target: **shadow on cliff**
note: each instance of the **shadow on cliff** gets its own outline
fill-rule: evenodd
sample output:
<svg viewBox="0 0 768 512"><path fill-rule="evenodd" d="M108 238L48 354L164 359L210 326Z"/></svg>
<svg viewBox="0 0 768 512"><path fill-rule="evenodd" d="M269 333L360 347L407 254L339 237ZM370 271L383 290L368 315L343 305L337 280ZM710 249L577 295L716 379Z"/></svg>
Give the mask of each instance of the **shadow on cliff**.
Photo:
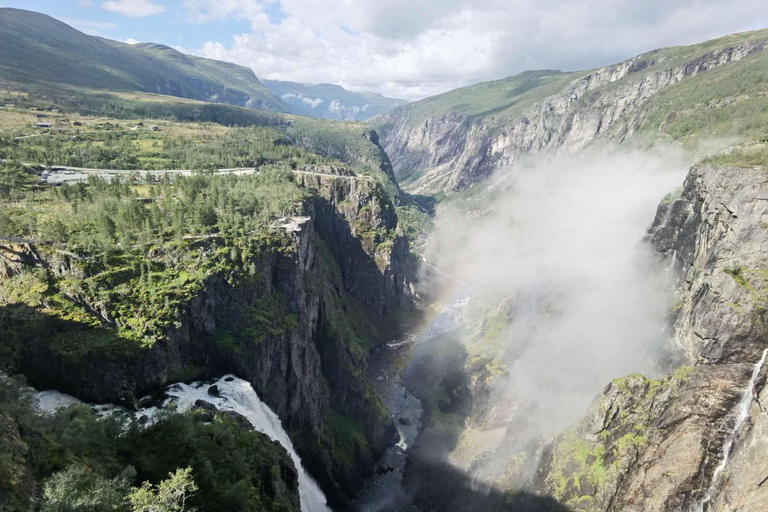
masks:
<svg viewBox="0 0 768 512"><path fill-rule="evenodd" d="M523 491L502 492L488 487L466 472L452 465L448 460L448 456L458 444L461 433L473 413L485 407L484 396L474 396L470 389L471 377L468 373L467 352L462 340L463 334L460 330L444 331L438 329L436 334L421 341L414 350L413 356L402 377L406 388L423 402L422 431L409 453L404 476L404 489L408 496L397 499L399 508L405 503L424 511L473 511L567 512L571 510L550 496L540 496ZM389 510L386 505L377 510Z"/></svg>
<svg viewBox="0 0 768 512"><path fill-rule="evenodd" d="M405 263L409 256L407 241L400 236L391 241L383 232L394 230L397 225L397 217L390 204L383 205L381 210L375 213L367 205L350 217L346 217L335 205L321 196L313 199L313 216L315 229L322 240L330 250L339 267L345 291L372 309L378 314L388 314L398 307L408 303L404 287Z"/></svg>
<svg viewBox="0 0 768 512"><path fill-rule="evenodd" d="M435 208L437 204L437 201L434 197L430 196L415 194L407 194L407 199L415 203L416 204L427 213L431 215L435 213Z"/></svg>
<svg viewBox="0 0 768 512"><path fill-rule="evenodd" d="M523 491L502 492L481 487L468 475L462 471L451 466L446 462L438 464L434 461L428 462L410 461L407 473L408 489L413 506L423 511L446 512L451 511L474 512L571 512L571 509L550 496L541 496ZM382 508L379 512L385 512L387 508Z"/></svg>

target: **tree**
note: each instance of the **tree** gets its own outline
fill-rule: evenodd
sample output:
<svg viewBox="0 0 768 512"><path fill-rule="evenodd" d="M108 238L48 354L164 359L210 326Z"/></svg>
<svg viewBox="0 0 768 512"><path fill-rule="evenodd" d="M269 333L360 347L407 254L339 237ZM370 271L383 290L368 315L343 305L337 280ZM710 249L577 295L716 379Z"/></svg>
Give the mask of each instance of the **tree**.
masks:
<svg viewBox="0 0 768 512"><path fill-rule="evenodd" d="M6 168L0 170L0 198L10 198L17 201L26 192L31 189L38 181L37 177L28 171L24 166L17 164L6 164Z"/></svg>
<svg viewBox="0 0 768 512"><path fill-rule="evenodd" d="M55 473L44 483L44 501L41 512L85 512L128 511L126 499L130 484L136 473L130 465L114 479L108 479L98 474L86 466L74 465Z"/></svg>
<svg viewBox="0 0 768 512"><path fill-rule="evenodd" d="M184 512L186 505L186 500L198 490L191 473L193 468L189 467L183 469L177 469L175 473L169 473L169 478L160 482L156 487L147 481L139 488L132 488L128 497L132 512ZM194 509L187 509L192 512Z"/></svg>
<svg viewBox="0 0 768 512"><path fill-rule="evenodd" d="M197 211L197 222L206 232L210 228L216 225L218 219L215 211L211 205L207 203L203 203Z"/></svg>
<svg viewBox="0 0 768 512"><path fill-rule="evenodd" d="M97 218L97 228L99 232L103 238L109 245L114 239L116 228L115 224L111 217L106 213L102 212Z"/></svg>

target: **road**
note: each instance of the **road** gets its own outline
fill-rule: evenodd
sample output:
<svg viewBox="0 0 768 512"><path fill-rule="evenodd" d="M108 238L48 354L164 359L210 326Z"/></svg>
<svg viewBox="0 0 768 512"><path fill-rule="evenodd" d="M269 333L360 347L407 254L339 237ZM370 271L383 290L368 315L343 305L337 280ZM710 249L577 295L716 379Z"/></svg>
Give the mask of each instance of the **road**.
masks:
<svg viewBox="0 0 768 512"><path fill-rule="evenodd" d="M54 184L73 183L87 181L90 176L98 176L104 179L109 179L114 176L129 174L150 175L154 177L161 178L166 175L176 175L189 176L193 174L193 170L181 169L153 170L105 169L77 167L58 165L46 165L23 163L23 165L34 167L44 167L48 172L42 175L42 180ZM221 168L214 171L218 174L251 175L260 173L256 167L244 167L242 168ZM294 174L313 175L327 177L347 179L374 179L370 177L358 174L347 176L297 170L292 170Z"/></svg>

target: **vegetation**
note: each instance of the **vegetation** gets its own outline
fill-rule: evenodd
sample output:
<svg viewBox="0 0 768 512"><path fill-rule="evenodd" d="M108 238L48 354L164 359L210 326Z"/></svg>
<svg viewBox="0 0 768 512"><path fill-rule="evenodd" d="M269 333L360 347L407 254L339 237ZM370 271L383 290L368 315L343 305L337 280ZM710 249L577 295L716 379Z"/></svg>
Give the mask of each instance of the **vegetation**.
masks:
<svg viewBox="0 0 768 512"><path fill-rule="evenodd" d="M527 71L505 79L477 84L457 89L418 101L401 108L409 112L409 123L418 124L429 118L439 118L452 114L460 114L470 119L489 118L503 118L518 112L538 101L558 92L579 75L579 72L565 73L554 70L544 70L540 71ZM384 124L382 131L388 129Z"/></svg>
<svg viewBox="0 0 768 512"><path fill-rule="evenodd" d="M388 158L379 145L377 135L362 123L340 123L304 118L297 118L224 105L217 105L143 93L110 93L63 87L15 84L0 99L13 103L15 108L0 110L0 125L8 128L0 134L0 158L38 164L132 170L183 169L204 170L238 167L259 167L278 164L295 169L305 165L331 165L345 169L348 174L370 175L380 182L394 203L409 203L399 189ZM32 133L36 115L46 115L53 128ZM149 130L154 124L159 130Z"/></svg>
<svg viewBox="0 0 768 512"><path fill-rule="evenodd" d="M649 427L656 418L659 411L663 410L674 397L676 390L690 378L693 367L681 367L663 380L649 380L638 373L614 380L611 385L593 405L591 411L578 423L570 428L555 441L548 464L549 469L545 485L552 493L555 498L577 511L603 510L617 479L624 475L639 452L649 441Z"/></svg>
<svg viewBox="0 0 768 512"><path fill-rule="evenodd" d="M140 488L133 488L128 496L133 512L183 512L186 508L186 503L198 489L191 475L192 468L188 467L184 469L179 469L174 473L169 473L169 479L161 481L156 487L146 480Z"/></svg>
<svg viewBox="0 0 768 512"><path fill-rule="evenodd" d="M93 123L75 130L76 136L64 131L50 133L46 136L20 138L25 132L21 130L6 132L0 140L0 156L5 159L47 165L55 165L103 169L140 170L171 169L208 170L225 168L270 166L278 163L293 168L302 165L336 164L343 167L342 162L318 155L295 145L279 143L283 134L274 127L260 126L223 130L196 124L196 130L177 136L173 129L182 127L167 125L170 131L152 131L135 123L108 123Z"/></svg>
<svg viewBox="0 0 768 512"><path fill-rule="evenodd" d="M768 124L766 120L768 111L768 99L764 94L768 76L768 55L763 51L738 61L684 80L661 91L644 104L643 109L649 113L641 127L640 135L655 139L661 135L667 139L689 143L720 137L762 137L768 134Z"/></svg>
<svg viewBox="0 0 768 512"><path fill-rule="evenodd" d="M74 335L61 333L55 337L55 350L79 358L92 351L108 348L122 352L133 346L150 345L177 321L180 308L201 290L204 279L217 274L232 282L258 280L260 261L276 250L288 250L291 242L271 225L277 217L301 213L305 192L294 183L291 173L277 168L266 168L257 176L199 175L138 187L116 180L109 183L95 177L88 182L29 192L26 179L9 192L15 202L0 207L0 226L3 235L43 241L43 258L64 258L69 271L61 275L32 268L0 282L0 303L27 305L55 318L85 327L104 326L85 335L77 328ZM249 326L239 334L257 342L265 336L286 331L295 322L274 297L263 301L248 314ZM18 309L6 309L3 316L26 313ZM13 337L5 337L3 345L13 344ZM18 167L0 172L18 174Z"/></svg>
<svg viewBox="0 0 768 512"><path fill-rule="evenodd" d="M368 443L361 425L355 419L331 409L325 416L326 429L334 446L334 454L343 467L347 470L353 467L353 462L358 459L371 460L371 449Z"/></svg>
<svg viewBox="0 0 768 512"><path fill-rule="evenodd" d="M298 497L289 491L275 493L279 480L296 483L296 474L287 452L260 433L243 429L231 418L217 413L212 422L202 413L169 414L150 427L141 429L135 422L125 425L118 415L100 418L87 406L74 406L60 410L53 416L41 417L32 411L29 392L22 390L17 382L6 379L0 382L0 420L5 428L0 431L0 496L7 492L6 510L22 511L35 509L35 486L42 488L42 510L46 512L100 512L106 510L133 512L165 512L234 510L299 511Z"/></svg>

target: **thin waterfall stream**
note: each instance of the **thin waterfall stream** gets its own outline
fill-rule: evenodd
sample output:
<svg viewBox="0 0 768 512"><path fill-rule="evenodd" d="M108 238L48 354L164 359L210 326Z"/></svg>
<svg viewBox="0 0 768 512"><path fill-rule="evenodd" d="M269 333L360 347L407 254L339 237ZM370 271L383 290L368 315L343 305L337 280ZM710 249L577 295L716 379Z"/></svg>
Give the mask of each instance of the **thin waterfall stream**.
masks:
<svg viewBox="0 0 768 512"><path fill-rule="evenodd" d="M754 387L768 356L768 348L763 351L761 359L755 365L751 377L737 406L735 420L732 428L728 430L723 448L721 461L714 472L707 492L696 509L696 512L707 512L712 499L713 492L718 484L720 476L727 466L729 460L740 428L749 416L751 406L754 400Z"/></svg>

